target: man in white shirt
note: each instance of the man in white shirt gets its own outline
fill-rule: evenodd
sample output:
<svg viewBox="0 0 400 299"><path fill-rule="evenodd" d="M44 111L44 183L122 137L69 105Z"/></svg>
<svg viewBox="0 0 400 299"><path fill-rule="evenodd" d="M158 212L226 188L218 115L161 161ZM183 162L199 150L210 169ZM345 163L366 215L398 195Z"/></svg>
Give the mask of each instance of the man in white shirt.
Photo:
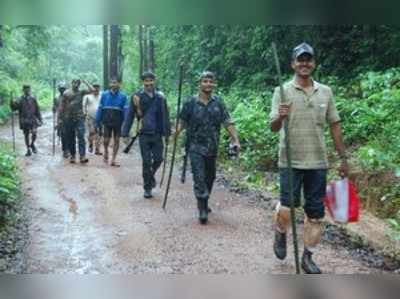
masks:
<svg viewBox="0 0 400 299"><path fill-rule="evenodd" d="M91 94L85 96L83 100L83 110L85 114L89 133L88 139L89 145L89 152L93 154L93 148L95 145L95 155L103 155L100 151L101 140L102 136L102 129L96 126L96 114L100 101L101 96L100 91L100 84L93 84L94 92Z"/></svg>

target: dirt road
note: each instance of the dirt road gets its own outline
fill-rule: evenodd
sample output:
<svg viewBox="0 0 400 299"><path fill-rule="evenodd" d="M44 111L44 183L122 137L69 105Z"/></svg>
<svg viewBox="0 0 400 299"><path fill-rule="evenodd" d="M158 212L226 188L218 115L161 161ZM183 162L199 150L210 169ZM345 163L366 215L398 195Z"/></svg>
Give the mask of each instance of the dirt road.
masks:
<svg viewBox="0 0 400 299"><path fill-rule="evenodd" d="M87 166L71 165L62 159L58 148L54 158L51 154L51 117L47 115L44 127L39 129L38 154L26 159L22 135L18 132L18 152L23 181L23 188L27 196L25 200L30 219L28 243L24 251L24 273L124 273L229 274L278 273L294 273L294 260L291 255L286 261L279 261L274 257L272 249L272 210L264 208L251 198L230 192L223 186L217 184L211 200L212 213L207 226L200 226L197 220L196 205L192 191L192 182L190 177L185 185L180 184L175 173L166 212L160 208L164 190L156 189L154 199L149 200L143 199L140 156L136 147L129 155L120 155L121 168L112 168L104 164L101 157L89 155L90 162ZM335 249L327 244L322 244L316 260L326 273L374 273L379 271L371 268L352 258L351 254L344 248ZM3 127L0 131L1 139L9 141L9 128Z"/></svg>

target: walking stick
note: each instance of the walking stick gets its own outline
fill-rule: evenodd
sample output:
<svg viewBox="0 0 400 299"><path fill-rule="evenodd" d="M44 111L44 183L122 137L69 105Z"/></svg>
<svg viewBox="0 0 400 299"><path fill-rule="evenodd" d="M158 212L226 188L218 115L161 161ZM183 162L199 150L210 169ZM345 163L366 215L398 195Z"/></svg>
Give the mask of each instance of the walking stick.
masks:
<svg viewBox="0 0 400 299"><path fill-rule="evenodd" d="M174 141L172 154L170 170L166 189L163 203L162 208L165 210L169 192L172 177L175 159L176 154L177 142L177 134L175 133L174 136ZM175 131L176 133L178 129L179 119L179 118L181 103L182 90L183 78L183 63L181 63L180 66L179 76L178 93L177 111L176 118Z"/></svg>
<svg viewBox="0 0 400 299"><path fill-rule="evenodd" d="M54 106L55 103L54 103L56 95L56 79L53 79L53 113L53 127L52 144L52 151L53 157L55 154L55 143L56 133L55 129L56 125L55 115Z"/></svg>
<svg viewBox="0 0 400 299"><path fill-rule="evenodd" d="M165 141L164 158L163 165L162 174L160 182L160 188L162 187L165 175L167 163L168 148L169 144L169 136L165 136Z"/></svg>
<svg viewBox="0 0 400 299"><path fill-rule="evenodd" d="M290 141L288 121L286 117L284 120L284 124L285 142L288 173L289 196L290 204L290 212L292 227L293 238L294 254L296 266L296 274L300 274L299 257L298 242L297 235L295 211L294 199L293 188L293 173L291 156L290 147ZM273 41L272 47L277 71L280 89L280 93L281 103L288 103L284 92L282 79L280 65L276 45Z"/></svg>
<svg viewBox="0 0 400 299"><path fill-rule="evenodd" d="M16 150L15 131L14 111L12 106L13 100L13 94L11 91L10 95L10 99L11 117L11 126L13 147L13 151L15 154Z"/></svg>

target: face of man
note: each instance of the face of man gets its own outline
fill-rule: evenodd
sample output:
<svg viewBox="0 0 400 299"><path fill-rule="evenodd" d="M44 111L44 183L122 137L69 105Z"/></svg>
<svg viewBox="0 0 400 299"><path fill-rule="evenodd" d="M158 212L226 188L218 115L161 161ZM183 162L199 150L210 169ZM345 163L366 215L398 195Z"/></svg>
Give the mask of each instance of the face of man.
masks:
<svg viewBox="0 0 400 299"><path fill-rule="evenodd" d="M23 90L24 95L27 96L29 95L31 91L30 87L24 87Z"/></svg>
<svg viewBox="0 0 400 299"><path fill-rule="evenodd" d="M316 66L315 59L310 54L304 53L292 61L292 67L296 74L297 75L303 78L309 78L312 74Z"/></svg>
<svg viewBox="0 0 400 299"><path fill-rule="evenodd" d="M143 85L145 90L149 92L153 92L154 91L155 81L153 78L145 78L143 81Z"/></svg>
<svg viewBox="0 0 400 299"><path fill-rule="evenodd" d="M200 84L200 90L205 93L207 94L211 94L215 86L215 84L214 79L206 77L205 77L201 79Z"/></svg>
<svg viewBox="0 0 400 299"><path fill-rule="evenodd" d="M73 81L72 82L72 87L74 91L75 89L75 91L79 89L81 82L80 80L75 80Z"/></svg>
<svg viewBox="0 0 400 299"><path fill-rule="evenodd" d="M97 95L99 94L100 90L100 86L93 86L94 88L94 95L98 96Z"/></svg>
<svg viewBox="0 0 400 299"><path fill-rule="evenodd" d="M111 80L110 83L110 89L115 92L116 91L118 91L120 87L120 82L119 84L118 80Z"/></svg>

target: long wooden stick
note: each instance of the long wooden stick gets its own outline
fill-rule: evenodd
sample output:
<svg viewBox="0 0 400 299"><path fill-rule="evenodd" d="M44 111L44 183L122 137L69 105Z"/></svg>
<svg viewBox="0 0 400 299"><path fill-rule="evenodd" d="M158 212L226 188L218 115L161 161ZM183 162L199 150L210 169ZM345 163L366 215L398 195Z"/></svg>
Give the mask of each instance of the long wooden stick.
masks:
<svg viewBox="0 0 400 299"><path fill-rule="evenodd" d="M56 141L55 142L56 136L56 121L54 108L52 109L53 113L53 127L52 144L52 152L53 156L55 155L55 151ZM56 79L53 79L53 107L54 105L56 94Z"/></svg>
<svg viewBox="0 0 400 299"><path fill-rule="evenodd" d="M169 192L172 177L175 159L176 154L177 142L177 134L175 134L174 137L174 141L172 154L170 170L166 189L163 203L162 208L165 210ZM175 132L177 132L179 123L179 117L181 105L182 88L183 80L183 63L180 64L179 78L178 93L177 112L176 117Z"/></svg>
<svg viewBox="0 0 400 299"><path fill-rule="evenodd" d="M299 254L296 223L295 210L293 187L293 173L291 156L290 145L289 129L288 122L288 118L284 118L284 124L285 142L288 173L289 196L290 206L290 211L292 227L294 254L296 266L296 274L300 274ZM280 89L280 93L281 103L287 103L287 100L284 91L282 78L279 60L277 50L275 43L272 43L272 47L276 66L278 77Z"/></svg>
<svg viewBox="0 0 400 299"><path fill-rule="evenodd" d="M16 146L15 133L15 126L14 111L12 106L11 108L12 102L13 104L14 98L12 91L10 94L10 99L11 117L11 126L13 147L13 151L15 154L16 150Z"/></svg>

